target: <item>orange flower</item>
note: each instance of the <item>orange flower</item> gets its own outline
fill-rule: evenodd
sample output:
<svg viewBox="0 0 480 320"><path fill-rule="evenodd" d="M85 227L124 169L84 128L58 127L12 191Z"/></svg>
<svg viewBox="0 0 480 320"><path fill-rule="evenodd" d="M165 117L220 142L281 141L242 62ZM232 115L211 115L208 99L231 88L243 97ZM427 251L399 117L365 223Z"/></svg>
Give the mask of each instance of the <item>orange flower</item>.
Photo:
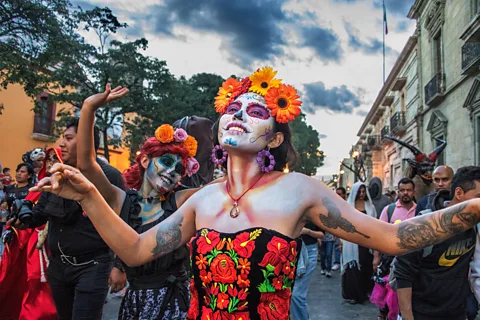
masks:
<svg viewBox="0 0 480 320"><path fill-rule="evenodd" d="M240 269L241 274L248 274L250 270L251 264L248 260L248 259L239 258L238 263L238 267L236 268Z"/></svg>
<svg viewBox="0 0 480 320"><path fill-rule="evenodd" d="M215 108L218 113L223 114L226 110L227 106L231 103L235 91L237 91L240 84L238 80L234 78L230 78L223 82L222 87L220 87L214 102Z"/></svg>
<svg viewBox="0 0 480 320"><path fill-rule="evenodd" d="M299 99L296 89L289 85L282 84L277 88L270 88L267 93L265 97L266 102L268 107L271 111L272 116L276 117L277 122L282 123L286 123L294 120L296 116L300 115L300 106L302 103Z"/></svg>
<svg viewBox="0 0 480 320"><path fill-rule="evenodd" d="M197 150L198 144L196 140L193 136L188 136L186 140L185 139L184 144L188 152L190 157L195 157Z"/></svg>
<svg viewBox="0 0 480 320"><path fill-rule="evenodd" d="M208 263L206 257L204 257L201 253L200 255L195 257L197 261L196 260L196 264L200 270L205 269Z"/></svg>
<svg viewBox="0 0 480 320"><path fill-rule="evenodd" d="M173 141L174 137L174 129L171 125L167 124L164 124L157 128L155 132L155 136L158 141L162 143L169 143Z"/></svg>

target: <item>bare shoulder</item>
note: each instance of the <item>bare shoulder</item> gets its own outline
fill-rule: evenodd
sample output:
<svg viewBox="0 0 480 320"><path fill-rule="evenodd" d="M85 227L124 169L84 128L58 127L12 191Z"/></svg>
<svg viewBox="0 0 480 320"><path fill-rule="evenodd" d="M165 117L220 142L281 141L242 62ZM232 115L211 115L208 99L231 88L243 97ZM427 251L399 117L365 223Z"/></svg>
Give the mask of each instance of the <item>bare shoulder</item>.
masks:
<svg viewBox="0 0 480 320"><path fill-rule="evenodd" d="M197 201L201 199L205 199L205 197L211 196L216 193L220 191L224 187L224 183L214 183L216 184L211 184L207 185L199 190L192 196L190 198L188 201Z"/></svg>

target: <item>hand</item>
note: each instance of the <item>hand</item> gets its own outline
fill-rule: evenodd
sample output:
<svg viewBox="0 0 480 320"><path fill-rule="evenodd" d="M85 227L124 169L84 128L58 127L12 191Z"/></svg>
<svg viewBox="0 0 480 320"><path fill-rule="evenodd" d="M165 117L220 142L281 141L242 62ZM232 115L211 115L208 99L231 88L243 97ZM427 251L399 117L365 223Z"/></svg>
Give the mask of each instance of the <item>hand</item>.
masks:
<svg viewBox="0 0 480 320"><path fill-rule="evenodd" d="M14 218L10 218L6 223L6 227L7 226L11 227L12 226L20 230L24 230L28 228L28 226L22 223L19 219Z"/></svg>
<svg viewBox="0 0 480 320"><path fill-rule="evenodd" d="M110 287L110 293L116 293L124 289L127 281L126 274L118 269L118 268L114 267L111 272L110 275L108 283Z"/></svg>
<svg viewBox="0 0 480 320"><path fill-rule="evenodd" d="M84 176L83 176L79 170L68 165L57 163L50 170L51 176L43 179L35 186L29 189L32 192L51 192L63 198L70 199L76 201L81 201L88 197L91 192L96 190L94 185Z"/></svg>
<svg viewBox="0 0 480 320"><path fill-rule="evenodd" d="M378 267L380 263L380 258L374 257L373 262L372 260L373 270L375 272L377 272Z"/></svg>
<svg viewBox="0 0 480 320"><path fill-rule="evenodd" d="M104 92L93 95L87 98L84 102L84 106L92 106L95 110L107 104L112 101L119 99L126 95L130 90L127 88L123 88L122 86L118 86L112 90L110 83L107 83Z"/></svg>
<svg viewBox="0 0 480 320"><path fill-rule="evenodd" d="M301 233L301 235L309 235L310 233L310 229L306 228L302 228Z"/></svg>

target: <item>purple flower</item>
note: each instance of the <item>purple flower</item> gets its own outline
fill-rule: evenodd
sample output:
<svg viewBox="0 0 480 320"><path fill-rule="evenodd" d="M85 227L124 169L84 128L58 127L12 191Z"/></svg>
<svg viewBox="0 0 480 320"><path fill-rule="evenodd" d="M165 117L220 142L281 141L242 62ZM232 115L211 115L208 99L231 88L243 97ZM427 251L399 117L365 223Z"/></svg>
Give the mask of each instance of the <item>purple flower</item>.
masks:
<svg viewBox="0 0 480 320"><path fill-rule="evenodd" d="M273 170L276 162L275 161L274 157L270 152L266 150L262 150L262 151L258 153L257 158L256 160L260 167L262 172L267 173ZM265 161L267 157L268 159L269 165L265 167Z"/></svg>
<svg viewBox="0 0 480 320"><path fill-rule="evenodd" d="M187 175L190 177L194 174L197 173L200 167L199 163L198 162L195 158L192 157L187 159L186 170Z"/></svg>
<svg viewBox="0 0 480 320"><path fill-rule="evenodd" d="M183 129L179 128L175 130L174 135L174 140L177 142L183 142L187 139L188 135L186 131Z"/></svg>

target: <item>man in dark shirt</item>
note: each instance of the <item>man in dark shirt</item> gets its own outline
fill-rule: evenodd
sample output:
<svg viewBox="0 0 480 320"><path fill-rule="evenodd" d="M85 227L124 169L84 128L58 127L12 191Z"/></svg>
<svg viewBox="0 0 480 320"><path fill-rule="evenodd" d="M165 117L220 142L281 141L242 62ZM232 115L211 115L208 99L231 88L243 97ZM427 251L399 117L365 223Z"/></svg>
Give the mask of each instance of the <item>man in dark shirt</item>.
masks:
<svg viewBox="0 0 480 320"><path fill-rule="evenodd" d="M429 194L419 199L417 203L416 211L416 215L419 215L421 211L428 209L432 204L433 199L434 199L438 192L442 190L446 190L450 191L450 188L454 173L453 169L451 167L442 165L437 167L434 171L432 177L433 183L435 187L435 192Z"/></svg>
<svg viewBox="0 0 480 320"><path fill-rule="evenodd" d="M22 163L17 166L16 173L16 179L17 183L10 185L5 188L5 199L8 204L9 209L15 200L19 200L23 199L28 195L29 189L33 186L32 181L34 174L34 170L32 166L28 163Z"/></svg>
<svg viewBox="0 0 480 320"><path fill-rule="evenodd" d="M59 319L101 319L103 307L108 291L109 276L112 270L113 256L111 251L107 245L101 238L88 217L88 212L84 212L79 204L75 201L67 200L50 193L42 193L37 205L33 209L34 222L27 227L34 228L49 221L48 246L50 250L50 263L47 271L47 275ZM67 125L60 146L64 163L75 167L77 160L76 139L78 124L78 119L72 119ZM123 180L120 172L105 162L96 158L110 182L120 188L124 188ZM99 146L99 135L98 128L95 132L95 148Z"/></svg>

